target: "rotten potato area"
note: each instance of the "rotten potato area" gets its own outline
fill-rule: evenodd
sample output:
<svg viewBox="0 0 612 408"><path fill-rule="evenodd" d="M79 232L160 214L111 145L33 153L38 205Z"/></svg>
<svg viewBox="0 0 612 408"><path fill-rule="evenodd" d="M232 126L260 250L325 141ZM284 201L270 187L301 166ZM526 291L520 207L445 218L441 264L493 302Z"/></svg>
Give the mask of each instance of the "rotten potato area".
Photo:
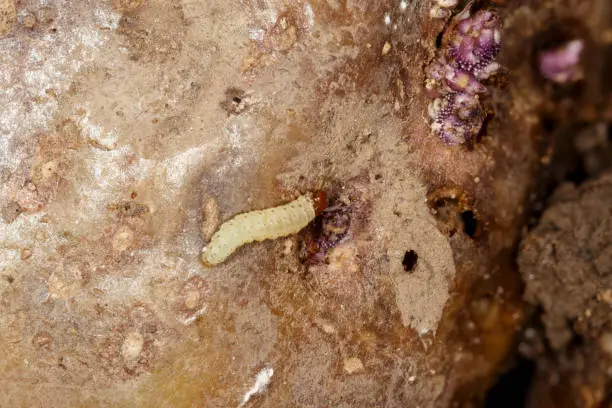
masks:
<svg viewBox="0 0 612 408"><path fill-rule="evenodd" d="M329 251L340 243L344 238L348 234L351 222L351 208L348 201L344 201L337 199L330 201L330 206L322 211L314 221L310 228L306 232L303 238L300 242L300 259L302 263L311 264L324 262Z"/></svg>
<svg viewBox="0 0 612 408"><path fill-rule="evenodd" d="M329 262L328 255L334 248L350 241L355 231L363 229L363 224L367 222L372 210L371 198L364 188L364 177L358 177L348 182L341 183L337 181L328 182L325 189L325 193L318 191L318 205L317 216L311 224L298 235L298 257L301 263L308 266Z"/></svg>
<svg viewBox="0 0 612 408"><path fill-rule="evenodd" d="M451 237L459 231L461 231L471 238L475 239L481 237L484 232L484 226L476 209L470 204L470 200L460 187L453 186L437 188L428 194L428 204L436 217L440 230Z"/></svg>
<svg viewBox="0 0 612 408"><path fill-rule="evenodd" d="M148 214L150 211L149 207L145 204L132 200L121 200L121 201L114 203L109 204L107 207L109 211L117 212L116 213L118 217L139 217Z"/></svg>

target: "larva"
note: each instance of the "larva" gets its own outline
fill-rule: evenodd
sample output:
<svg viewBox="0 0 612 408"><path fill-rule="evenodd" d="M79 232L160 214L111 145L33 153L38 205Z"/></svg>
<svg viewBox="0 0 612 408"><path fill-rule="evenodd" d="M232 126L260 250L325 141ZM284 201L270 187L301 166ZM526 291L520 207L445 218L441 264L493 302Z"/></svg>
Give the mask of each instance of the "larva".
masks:
<svg viewBox="0 0 612 408"><path fill-rule="evenodd" d="M213 235L208 245L204 247L201 256L202 262L207 266L213 266L223 262L240 247L251 242L273 239L297 233L309 224L325 207L325 197L323 193L317 193L314 198L311 194L303 195L291 202L276 207L239 214L224 223L220 227Z"/></svg>

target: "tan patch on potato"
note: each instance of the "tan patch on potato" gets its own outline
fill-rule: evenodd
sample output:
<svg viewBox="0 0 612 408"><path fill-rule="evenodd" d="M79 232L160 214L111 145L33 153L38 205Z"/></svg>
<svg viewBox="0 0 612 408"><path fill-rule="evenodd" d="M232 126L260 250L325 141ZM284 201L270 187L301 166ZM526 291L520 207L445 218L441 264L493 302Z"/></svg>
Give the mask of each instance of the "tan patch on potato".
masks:
<svg viewBox="0 0 612 408"><path fill-rule="evenodd" d="M216 201L213 197L209 197L205 199L202 210L203 214L203 222L201 228L202 234L206 242L209 242L212 236L218 227L220 223L220 218L219 209Z"/></svg>
<svg viewBox="0 0 612 408"><path fill-rule="evenodd" d="M113 249L119 252L122 252L126 250L133 244L134 238L134 234L132 230L128 227L121 227L114 235L112 239L112 245Z"/></svg>
<svg viewBox="0 0 612 408"><path fill-rule="evenodd" d="M113 0L112 5L115 10L123 12L127 12L132 11L140 7L144 4L146 0Z"/></svg>
<svg viewBox="0 0 612 408"><path fill-rule="evenodd" d="M16 21L17 17L17 13L15 5L13 0L0 0L0 38L4 37L10 32Z"/></svg>
<svg viewBox="0 0 612 408"><path fill-rule="evenodd" d="M144 338L140 332L136 331L132 331L126 335L125 339L121 347L121 354L125 361L131 361L129 362L136 360L139 356L143 349L144 342Z"/></svg>
<svg viewBox="0 0 612 408"><path fill-rule="evenodd" d="M362 361L358 358L354 357L344 359L343 366L346 373L351 374L358 373L364 371L364 367Z"/></svg>

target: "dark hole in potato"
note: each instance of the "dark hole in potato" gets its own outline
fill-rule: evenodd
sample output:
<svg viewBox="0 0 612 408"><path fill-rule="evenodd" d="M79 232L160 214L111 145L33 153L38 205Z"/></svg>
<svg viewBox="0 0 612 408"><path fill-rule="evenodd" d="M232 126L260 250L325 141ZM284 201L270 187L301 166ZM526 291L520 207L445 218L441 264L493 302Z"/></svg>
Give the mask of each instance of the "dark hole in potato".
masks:
<svg viewBox="0 0 612 408"><path fill-rule="evenodd" d="M444 31L441 31L436 38L436 48L441 48L442 44L443 34L444 36Z"/></svg>
<svg viewBox="0 0 612 408"><path fill-rule="evenodd" d="M402 262L403 267L405 272L412 272L418 261L418 255L414 250L410 250L405 252Z"/></svg>
<svg viewBox="0 0 612 408"><path fill-rule="evenodd" d="M468 210L461 213L461 218L463 222L464 228L464 233L472 238L476 237L478 230L478 221L473 211Z"/></svg>

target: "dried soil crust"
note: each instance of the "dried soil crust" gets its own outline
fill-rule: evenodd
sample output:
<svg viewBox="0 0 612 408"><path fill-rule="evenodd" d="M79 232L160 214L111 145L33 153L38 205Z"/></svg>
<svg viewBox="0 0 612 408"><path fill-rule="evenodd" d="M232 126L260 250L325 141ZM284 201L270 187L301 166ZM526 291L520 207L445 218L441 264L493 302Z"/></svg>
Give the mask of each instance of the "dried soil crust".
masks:
<svg viewBox="0 0 612 408"><path fill-rule="evenodd" d="M565 184L558 189L551 199L549 207L544 213L539 224L522 242L518 260L521 272L526 283L526 300L544 308L543 319L550 344L557 350L566 347L574 335L589 335L593 329L596 333L610 322L610 305L612 290L612 174L606 174L577 188L574 184Z"/></svg>
<svg viewBox="0 0 612 408"><path fill-rule="evenodd" d="M531 303L541 307L547 343L553 348L554 356L539 355L539 372L532 395L532 406L557 406L563 398L566 405L580 407L597 406L610 391L607 379L612 361L612 322L611 318L612 300L612 173L608 172L594 180L589 181L578 187L572 184L564 184L556 190L538 225L521 243L518 263L526 285L526 299ZM557 378L558 385L545 384L553 376Z"/></svg>

